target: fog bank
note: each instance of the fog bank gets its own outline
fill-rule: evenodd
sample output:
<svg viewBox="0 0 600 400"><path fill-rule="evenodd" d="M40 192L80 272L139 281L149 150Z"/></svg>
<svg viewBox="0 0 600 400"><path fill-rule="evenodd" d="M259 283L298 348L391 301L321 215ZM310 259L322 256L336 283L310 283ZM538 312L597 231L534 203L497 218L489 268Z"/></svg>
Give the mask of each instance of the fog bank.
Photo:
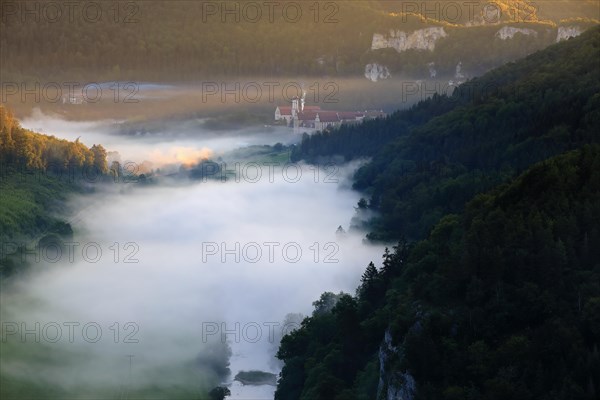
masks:
<svg viewBox="0 0 600 400"><path fill-rule="evenodd" d="M259 180L195 181L175 186L158 183L148 186L116 183L97 188L96 193L74 197L68 207L80 211L73 223L76 232L70 254L63 253L57 263L50 263L44 253L29 274L7 283L1 292L2 322L10 329L17 327L2 347L2 376L22 382L32 381L50 398L57 387L79 398L101 394L118 398L134 394L142 398L152 398L152 393L191 399L217 379L228 385L239 370L260 370L278 373L278 365L272 357L275 338L294 326L283 326L284 316L292 311L310 315L312 302L324 291L354 291L368 262L378 263L383 249L362 243L363 233L335 234L340 224L347 231L360 195L349 188L349 178L357 164L338 166L332 176L310 166L296 164L293 168L264 170ZM70 138L78 131L82 141L97 141L127 156L137 150L145 157L153 151L168 152L181 142L166 135L164 140L118 137L105 132L106 123L71 123L40 120L34 120L52 129L55 135ZM215 138L213 133L185 139L187 148L197 151L204 148L224 152L245 143L273 144L292 134L287 131L269 137L240 132ZM246 387L232 383L233 398L272 398L272 386ZM230 376L219 376L219 361L227 355L227 343L232 349ZM21 328L34 329L39 322L39 343L34 343L36 334L23 335ZM56 325L60 326L62 337L52 344ZM95 342L91 340L99 326L103 335ZM70 340L69 327L73 327L74 340ZM32 119L23 123L33 127Z"/></svg>

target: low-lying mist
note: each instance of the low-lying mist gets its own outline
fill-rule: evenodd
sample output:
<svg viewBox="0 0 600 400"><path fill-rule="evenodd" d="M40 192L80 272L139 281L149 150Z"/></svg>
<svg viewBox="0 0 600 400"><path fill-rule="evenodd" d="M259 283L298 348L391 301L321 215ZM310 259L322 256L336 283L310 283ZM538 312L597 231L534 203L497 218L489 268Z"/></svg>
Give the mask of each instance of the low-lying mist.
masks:
<svg viewBox="0 0 600 400"><path fill-rule="evenodd" d="M380 260L382 248L363 243L364 232L348 229L360 195L350 189L349 177L358 163L327 169L305 165L285 165L261 168L260 177L222 180L199 180L177 185L163 184L163 179L146 186L122 182L95 187L96 192L72 198L67 209L78 211L70 220L76 233L68 251L25 255L35 264L28 273L5 282L1 295L3 334L1 361L2 381L14 390L49 398L137 397L144 398L194 398L217 383L229 384L239 370L261 370L278 374L278 365L273 356L279 337L294 327L283 322L287 313L311 314L311 304L325 291L346 291L352 294L367 263ZM154 150L166 154L181 145L194 151L209 149L215 156L248 144L272 144L298 140L288 129L267 133L232 132L219 136L207 131L180 139L170 132L153 139L109 135L105 122L68 122L47 119L40 113L22 123L30 129L41 123L47 132L73 140L78 135L85 144L100 143L130 159L148 159ZM232 384L233 398L272 398L273 386L247 387ZM231 350L230 372L227 376L228 346ZM339 225L349 233L335 233Z"/></svg>
<svg viewBox="0 0 600 400"><path fill-rule="evenodd" d="M156 169L168 164L193 163L208 157L221 155L231 150L248 146L279 143L288 144L299 142L300 136L292 133L291 129L284 127L259 128L255 126L241 129L231 129L215 131L203 127L203 120L195 118L176 120L160 124L161 128L160 132L146 135L138 134L129 135L120 133L123 121L108 119L93 121L68 121L56 116L45 114L37 107L29 116L22 119L21 123L23 127L34 131L67 139L73 141L78 140L88 146L101 143L109 152L118 151L121 162L130 161L139 164L148 160Z"/></svg>
<svg viewBox="0 0 600 400"><path fill-rule="evenodd" d="M47 114L53 114L72 121L96 121L106 119L114 119L132 123L152 121L161 121L167 124L181 117L211 118L217 127L227 126L223 120L225 115L243 117L232 119L238 122L258 122L262 125L272 123L275 107L283 105L291 105L292 98L306 92L306 106L320 106L323 110L346 111L383 110L388 113L406 108L437 93L451 95L455 87L446 79L435 78L425 79L396 75L374 83L363 76L343 78L337 77L322 78L296 76L280 77L264 76L216 79L208 81L166 84L134 81L118 82L78 81L72 90L66 82L44 81L29 84L30 92L20 91L6 93L4 99L6 105L12 109L19 118L29 116L32 108L38 108ZM77 104L71 104L68 97L73 93Z"/></svg>

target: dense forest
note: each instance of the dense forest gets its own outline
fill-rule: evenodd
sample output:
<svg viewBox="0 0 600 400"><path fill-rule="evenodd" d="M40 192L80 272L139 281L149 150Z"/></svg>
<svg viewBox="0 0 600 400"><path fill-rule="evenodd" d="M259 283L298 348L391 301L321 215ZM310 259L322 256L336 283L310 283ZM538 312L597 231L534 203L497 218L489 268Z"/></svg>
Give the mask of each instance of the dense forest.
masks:
<svg viewBox="0 0 600 400"><path fill-rule="evenodd" d="M600 263L600 146L588 146L535 165L511 182L471 200L463 213L447 215L434 228L428 238L413 245L402 243L384 257L383 266L378 270L372 263L367 267L355 296L323 294L311 317L304 320L301 328L283 339L278 355L285 362L275 400L302 399L364 400L388 398L386 392L404 393L406 399L498 399L596 399L600 386ZM324 312L322 303L331 304Z"/></svg>
<svg viewBox="0 0 600 400"><path fill-rule="evenodd" d="M102 2L91 8L85 4L69 9L64 4L49 1L33 2L13 2L3 7L0 21L2 82L43 81L50 79L83 80L133 80L168 81L197 80L221 76L355 76L364 74L366 64L377 62L388 67L393 74L429 78L432 64L440 76L454 76L457 64L461 62L467 74L474 75L539 50L555 42L559 25L587 28L600 18L594 4L587 1L573 13L574 21L559 21L552 8L532 9L524 0L505 0L493 2L502 6L501 18L486 25L478 8L471 19L455 21L442 9L432 14L423 9L408 14L391 10L387 1L291 2L279 1L277 8L255 7L256 2L242 1L232 3L185 1L120 2L112 1ZM371 50L373 33L386 34L392 29L409 32L433 26L443 27L448 35L437 42L434 51L410 50L400 53L393 49ZM496 38L497 31L508 23L512 26L534 30L534 35L517 34L510 41ZM468 8L463 7L460 14L469 15Z"/></svg>
<svg viewBox="0 0 600 400"><path fill-rule="evenodd" d="M460 87L453 97L438 96L380 121L306 137L294 156L313 161L338 154L348 159L367 155L373 159L356 173L356 186L371 194L370 202L361 201L358 211L369 206L380 213L370 238L400 239L397 246L384 254L381 268L369 263L355 294L324 293L314 304L315 312L302 322L302 327L283 339L277 356L284 361L275 400L363 400L395 398L420 400L597 399L600 392L600 172L600 75L600 28L493 71ZM385 146L375 144L382 137L389 141Z"/></svg>
<svg viewBox="0 0 600 400"><path fill-rule="evenodd" d="M75 171L80 172L85 171L89 173L104 174L108 172L108 168L106 159L107 153L102 145L95 145L89 148L77 141L72 142L54 137L33 132L22 128L9 110L0 105L0 163L7 171L38 170L54 172L57 174Z"/></svg>
<svg viewBox="0 0 600 400"><path fill-rule="evenodd" d="M502 67L460 86L451 96L437 95L405 111L398 111L387 118L304 137L292 154L293 160L304 159L315 162L334 155L341 155L347 160L359 157L372 157L372 161L359 170L355 177L355 187L371 195L367 206L382 216L372 221L370 238L374 240L422 239L445 214L459 212L476 193L490 189L536 162L588 143L599 142L600 120L600 61L597 56L600 45L600 29L595 29L565 44L558 44L515 63Z"/></svg>
<svg viewBox="0 0 600 400"><path fill-rule="evenodd" d="M106 156L108 152L100 145L95 145L90 148L77 141L73 142L33 132L21 127L10 111L0 105L0 240L4 245L2 251L7 251L10 243L19 246L48 239L56 235L60 237L69 237L72 233L72 227L60 217L64 200L69 193L81 192L87 184L109 179ZM10 273L20 264L19 260L11 259L0 253L0 275Z"/></svg>

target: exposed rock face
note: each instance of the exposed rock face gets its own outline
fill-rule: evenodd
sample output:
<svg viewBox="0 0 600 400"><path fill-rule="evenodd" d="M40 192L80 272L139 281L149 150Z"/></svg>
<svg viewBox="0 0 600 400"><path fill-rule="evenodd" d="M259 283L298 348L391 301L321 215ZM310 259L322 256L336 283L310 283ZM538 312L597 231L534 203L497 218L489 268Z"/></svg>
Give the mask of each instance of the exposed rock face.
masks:
<svg viewBox="0 0 600 400"><path fill-rule="evenodd" d="M380 80L386 79L390 77L389 71L387 67L375 63L371 64L367 64L365 68L365 77L373 82Z"/></svg>
<svg viewBox="0 0 600 400"><path fill-rule="evenodd" d="M536 30L525 28L518 28L505 26L497 32L495 36L503 40L512 39L515 34L519 33L525 35L532 35L537 37L538 34Z"/></svg>
<svg viewBox="0 0 600 400"><path fill-rule="evenodd" d="M559 41L570 39L568 38L575 37L581 35L582 31L580 27L576 26L563 26L565 27L560 26L562 27L558 27L558 32L556 42L561 42Z"/></svg>
<svg viewBox="0 0 600 400"><path fill-rule="evenodd" d="M397 51L402 52L410 49L434 51L435 47L436 41L444 37L448 36L443 27L432 27L418 30L411 33L407 33L399 30L390 30L389 35L375 33L373 36L371 49L374 50L388 48L393 48Z"/></svg>
<svg viewBox="0 0 600 400"><path fill-rule="evenodd" d="M465 76L462 71L462 62L459 61L459 62L456 67L455 76L456 84L461 84L465 82Z"/></svg>
<svg viewBox="0 0 600 400"><path fill-rule="evenodd" d="M387 397L386 400L413 400L415 396L416 388L416 383L413 377L408 373L401 373L394 376L394 382L389 384L388 387Z"/></svg>
<svg viewBox="0 0 600 400"><path fill-rule="evenodd" d="M410 373L406 372L390 372L388 364L391 357L400 356L400 350L393 346L391 334L388 328L385 333L384 338L379 350L380 376L377 392L377 400L414 400L416 389L416 382Z"/></svg>
<svg viewBox="0 0 600 400"><path fill-rule="evenodd" d="M435 63L433 62L431 62L427 64L429 70L430 78L436 78L437 74L437 70L435 68Z"/></svg>

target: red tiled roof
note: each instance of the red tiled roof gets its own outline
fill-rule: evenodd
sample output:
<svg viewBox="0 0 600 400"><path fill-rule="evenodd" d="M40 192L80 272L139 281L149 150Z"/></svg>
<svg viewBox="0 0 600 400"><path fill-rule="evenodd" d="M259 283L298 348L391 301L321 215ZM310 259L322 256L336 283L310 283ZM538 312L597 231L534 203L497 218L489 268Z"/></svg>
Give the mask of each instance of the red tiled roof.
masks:
<svg viewBox="0 0 600 400"><path fill-rule="evenodd" d="M304 121L308 120L312 120L316 119L317 112L299 112L297 115L299 120Z"/></svg>
<svg viewBox="0 0 600 400"><path fill-rule="evenodd" d="M290 115L292 114L291 109L292 111L292 107L288 106L278 106L278 108L280 112L281 115Z"/></svg>
<svg viewBox="0 0 600 400"><path fill-rule="evenodd" d="M308 111L316 111L321 110L321 107L319 106L304 106L304 110L305 112Z"/></svg>
<svg viewBox="0 0 600 400"><path fill-rule="evenodd" d="M320 122L337 122L340 120L338 116L338 113L333 111L320 111L318 114Z"/></svg>

